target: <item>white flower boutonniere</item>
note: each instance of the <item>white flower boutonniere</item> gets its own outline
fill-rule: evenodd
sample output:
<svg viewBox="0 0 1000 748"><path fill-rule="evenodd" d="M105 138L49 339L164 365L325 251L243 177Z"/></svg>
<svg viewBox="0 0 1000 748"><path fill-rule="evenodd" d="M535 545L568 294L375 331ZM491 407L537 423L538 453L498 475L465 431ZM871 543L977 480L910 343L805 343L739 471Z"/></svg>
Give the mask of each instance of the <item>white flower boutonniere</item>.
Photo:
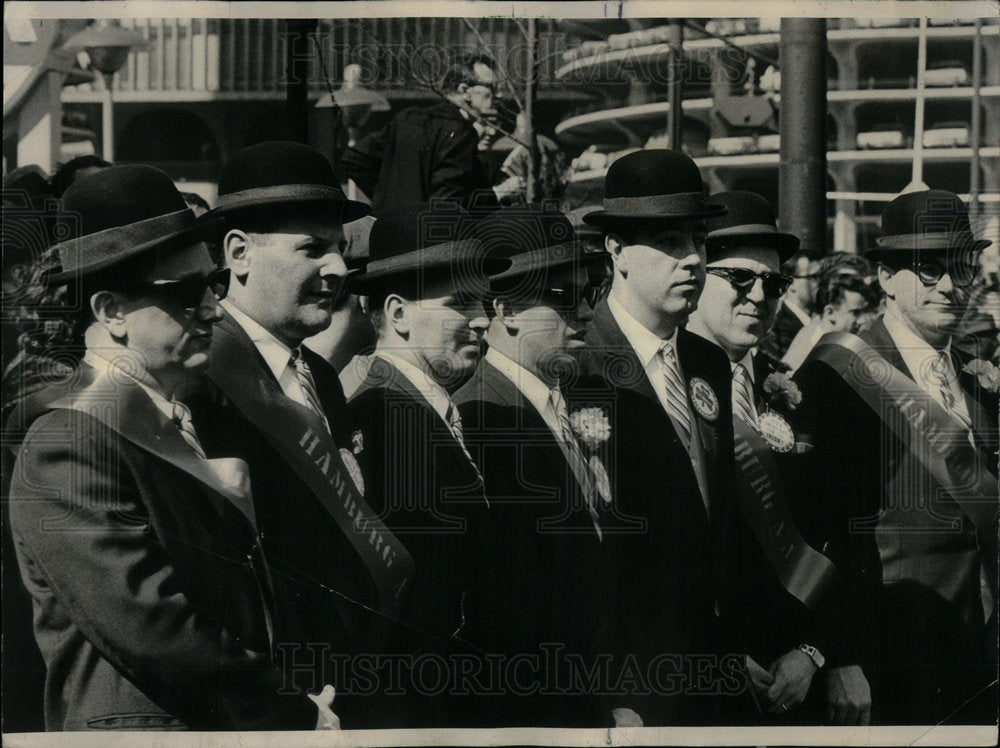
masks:
<svg viewBox="0 0 1000 748"><path fill-rule="evenodd" d="M1000 368L985 360L977 358L969 362L963 367L963 371L975 375L978 379L980 386L989 392L994 393L1000 392Z"/></svg>
<svg viewBox="0 0 1000 748"><path fill-rule="evenodd" d="M797 384L784 374L775 372L769 375L764 381L763 388L765 393L768 397L769 406L779 410L793 411L802 401L802 394Z"/></svg>
<svg viewBox="0 0 1000 748"><path fill-rule="evenodd" d="M595 407L578 409L570 415L570 423L577 438L592 450L597 450L609 439L611 432L610 422L601 408Z"/></svg>

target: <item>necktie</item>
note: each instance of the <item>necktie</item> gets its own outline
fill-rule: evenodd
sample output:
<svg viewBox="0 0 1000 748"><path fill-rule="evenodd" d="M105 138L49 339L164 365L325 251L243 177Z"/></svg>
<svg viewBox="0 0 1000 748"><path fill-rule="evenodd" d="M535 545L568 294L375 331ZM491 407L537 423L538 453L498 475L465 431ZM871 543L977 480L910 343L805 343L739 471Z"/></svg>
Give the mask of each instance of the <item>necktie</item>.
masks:
<svg viewBox="0 0 1000 748"><path fill-rule="evenodd" d="M171 401L173 415L172 416L172 422L177 429L184 440L201 458L206 459L206 454L198 438L193 425L191 413L187 406L177 400Z"/></svg>
<svg viewBox="0 0 1000 748"><path fill-rule="evenodd" d="M749 425L757 427L758 421L749 374L746 368L741 364L737 364L733 369L732 392L734 417L739 418Z"/></svg>
<svg viewBox="0 0 1000 748"><path fill-rule="evenodd" d="M484 487L484 479L479 469L468 450L464 441L464 434L462 426L461 419L458 409L453 403L449 401L446 417L447 422L452 433L457 441L475 473L478 482L480 487Z"/></svg>
<svg viewBox="0 0 1000 748"><path fill-rule="evenodd" d="M563 442L569 452L569 456L574 473L580 482L589 513L599 537L603 536L599 524L599 516L596 508L595 483L590 467L583 455L578 442L573 431L564 397L558 387L550 390L549 405L555 414L559 423Z"/></svg>
<svg viewBox="0 0 1000 748"><path fill-rule="evenodd" d="M686 447L689 448L691 437L691 425L687 399L675 352L671 344L667 342L661 347L660 351L667 397L667 411L682 431L681 436Z"/></svg>
<svg viewBox="0 0 1000 748"><path fill-rule="evenodd" d="M295 348L292 352L290 363L295 369L297 379L308 407L323 421L329 432L329 425L322 407L310 369L303 357L300 348Z"/></svg>
<svg viewBox="0 0 1000 748"><path fill-rule="evenodd" d="M941 351L931 367L932 377L939 390L941 401L945 408L954 418L960 422L965 429L971 430L971 421L967 415L961 411L951 386L951 366L946 353Z"/></svg>

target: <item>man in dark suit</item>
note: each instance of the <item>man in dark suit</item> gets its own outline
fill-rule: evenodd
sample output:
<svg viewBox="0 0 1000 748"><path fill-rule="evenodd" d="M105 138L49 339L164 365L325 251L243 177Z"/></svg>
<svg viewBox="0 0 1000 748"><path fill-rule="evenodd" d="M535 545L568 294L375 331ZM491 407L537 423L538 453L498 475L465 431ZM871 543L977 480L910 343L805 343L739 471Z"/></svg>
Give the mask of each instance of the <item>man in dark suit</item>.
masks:
<svg viewBox="0 0 1000 748"><path fill-rule="evenodd" d="M719 346L726 354L732 369L733 414L749 432L747 438L759 443L779 473L776 489L785 495L786 523L798 525L816 548L823 548L828 539L818 527L802 524L809 516L799 497L787 492L795 487L788 478L799 456L793 453L796 439L783 414L797 404L785 402L768 378L774 371L772 361L755 348L772 324L782 296L793 280L779 272L780 265L799 249L798 237L777 231L774 211L764 198L751 192L724 192L709 198L729 208L728 214L708 220L707 279L699 304L687 328ZM869 684L856 660L857 652L835 648L825 629L835 626L840 614L839 594L818 593L816 603L793 587L781 587L776 571L785 579L796 578L788 564L775 569L764 559L758 537L743 549L744 562L739 567L741 594L739 632L753 659L765 665L772 679L762 678L757 662L750 662L750 671L764 704L775 714L793 709L804 700L815 675L822 671L826 683L824 701L829 705L828 720L840 715L847 724L866 724L870 698ZM815 607L819 621L812 620L806 601ZM823 720L823 714L806 714L805 720ZM747 494L760 504L762 496L750 490Z"/></svg>
<svg viewBox="0 0 1000 748"><path fill-rule="evenodd" d="M487 260L477 239L463 239L461 217L453 211L418 204L380 215L370 234L370 259L365 271L350 278L349 290L369 296L369 313L379 338L365 379L348 403L349 415L358 426L363 447L359 457L375 512L412 553L416 569L401 627L392 641L393 650L406 653L420 662L420 656L478 655L494 647L489 621L495 617L492 570L494 558L484 526L489 508L479 469L464 442L462 418L448 392L469 377L479 360L482 337L488 323L481 301L488 293L488 270L507 268L509 260ZM454 695L464 689L449 669L443 694L421 694L418 685L425 676L415 669L407 679L412 683L392 713L385 713L386 724L417 726L486 726L503 715L477 710L484 703Z"/></svg>
<svg viewBox="0 0 1000 748"><path fill-rule="evenodd" d="M805 252L799 252L782 263L782 271L795 279L780 305L768 334L763 337L759 346L761 352L775 361L780 361L797 334L810 323L813 304L818 285L819 261Z"/></svg>
<svg viewBox="0 0 1000 748"><path fill-rule="evenodd" d="M830 506L842 506L837 567L859 584L881 585L878 604L851 612L877 664L873 693L873 721L892 724L985 723L996 721L996 608L984 597L995 596L997 520L997 394L979 382L968 357L950 345L979 268L978 254L989 242L974 239L962 200L952 193L931 190L900 195L884 208L879 244L866 254L878 263L878 280L887 298L885 315L857 337L844 332L825 335L795 376L804 394L800 419L816 444L813 495Z"/></svg>
<svg viewBox="0 0 1000 748"><path fill-rule="evenodd" d="M487 341L490 348L471 379L455 393L467 444L481 470L490 504L489 521L502 571L498 590L503 652L509 656L526 656L539 663L546 659L540 645L559 646L555 668L537 674L538 695L513 699L513 724L540 726L603 726L611 724L610 714L597 715L593 695L574 690L558 696L559 685L571 682L568 656L581 657L584 668L594 667L600 621L586 612L601 609L602 589L600 509L611 501L603 466L598 465L598 444L581 439L572 426L570 408L559 386L559 376L574 365L569 353L584 346L585 323L591 317L601 286L590 287L586 265L607 261L605 253L584 254L582 244L572 240L572 224L559 212L533 209L512 209L483 220L477 229L489 251L507 255L514 248L511 268L492 278L492 316Z"/></svg>
<svg viewBox="0 0 1000 748"><path fill-rule="evenodd" d="M496 208L497 199L479 159L479 141L486 124L483 118L495 113L493 101L497 79L490 60L480 56L462 57L450 65L442 82L444 93L442 100L429 106L403 109L382 129L366 136L344 154L343 163L347 175L371 198L375 209L381 213L431 199L447 199L456 201L467 207Z"/></svg>
<svg viewBox="0 0 1000 748"><path fill-rule="evenodd" d="M604 210L585 215L585 222L601 226L615 268L610 297L598 305L587 333L588 346L581 355L581 376L573 387L571 400L606 407L611 417L608 459L615 528L604 530L604 544L615 569L609 578L615 598L615 645L621 662L635 661L654 672L647 697L623 686L616 706L633 710L646 724L717 723L720 700L707 695L745 690L744 674L732 671L741 658L720 651L719 616L726 610L731 592L729 533L732 522L734 461L729 367L722 350L682 328L704 287L705 218L725 212L722 206L706 205L700 173L692 160L677 151L657 150L627 155L610 166L605 182ZM707 666L712 675L698 679L693 672Z"/></svg>
<svg viewBox="0 0 1000 748"><path fill-rule="evenodd" d="M310 147L289 141L254 145L235 154L222 171L216 208L199 220L222 220L214 234L233 279L212 344L212 356L203 393L192 402L194 417L209 454L238 455L250 465L258 517L264 536L263 547L279 584L292 602L303 631L281 639L287 666L307 680L298 684L308 689L314 666L330 669L330 658L379 652L379 621L396 615L405 553L384 532L378 549L357 529L371 513L364 504L365 489L354 455L353 432L336 371L301 342L326 327L347 271L340 253L342 222L368 210L365 205L347 200L326 157ZM326 673L343 698L338 703L346 727L374 726L377 716L366 708L376 700L363 698L350 687L352 667ZM381 548L391 548L399 563L380 555Z"/></svg>
<svg viewBox="0 0 1000 748"><path fill-rule="evenodd" d="M47 280L54 285L68 284L81 309L79 332L86 351L75 378L36 412L21 446L10 490L12 528L23 579L34 600L36 638L46 662L45 711L47 730L146 729L244 730L303 728L316 725L316 709L304 695L279 696L286 681L273 659L276 629L284 613L259 550L259 537L245 462L233 459L207 460L183 400L207 364L214 323L221 318L216 296L224 295L226 279L216 272L195 219L167 175L146 166L113 167L78 180L64 194L61 269Z"/></svg>

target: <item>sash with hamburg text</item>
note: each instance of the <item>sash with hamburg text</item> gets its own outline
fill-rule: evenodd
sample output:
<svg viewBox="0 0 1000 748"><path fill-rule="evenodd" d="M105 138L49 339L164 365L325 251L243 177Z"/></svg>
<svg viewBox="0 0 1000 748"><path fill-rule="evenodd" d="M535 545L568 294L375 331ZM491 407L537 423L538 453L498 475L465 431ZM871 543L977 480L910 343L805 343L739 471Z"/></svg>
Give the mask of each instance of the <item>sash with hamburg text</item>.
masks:
<svg viewBox="0 0 1000 748"><path fill-rule="evenodd" d="M1000 496L997 477L992 475L978 451L968 441L965 429L959 424L915 382L894 366L862 339L850 333L829 333L821 339L807 360L819 360L839 374L893 433L901 440L911 454L927 471L938 489L949 496L981 532L988 537L996 533Z"/></svg>
<svg viewBox="0 0 1000 748"><path fill-rule="evenodd" d="M218 371L226 372L224 377L218 377L210 370L209 376L225 395L262 433L300 478L313 492L361 557L376 586L380 610L385 616L398 617L415 570L411 555L363 499L341 457L339 451L324 423L309 409L285 397L274 397L267 393L255 396L263 385L253 374L256 369L239 360L240 349L236 346L226 346L212 352Z"/></svg>
<svg viewBox="0 0 1000 748"><path fill-rule="evenodd" d="M836 567L828 558L810 546L800 535L794 523L770 448L753 427L739 418L734 418L734 438L737 473L737 495L742 511L783 587L810 609L814 609L836 574Z"/></svg>

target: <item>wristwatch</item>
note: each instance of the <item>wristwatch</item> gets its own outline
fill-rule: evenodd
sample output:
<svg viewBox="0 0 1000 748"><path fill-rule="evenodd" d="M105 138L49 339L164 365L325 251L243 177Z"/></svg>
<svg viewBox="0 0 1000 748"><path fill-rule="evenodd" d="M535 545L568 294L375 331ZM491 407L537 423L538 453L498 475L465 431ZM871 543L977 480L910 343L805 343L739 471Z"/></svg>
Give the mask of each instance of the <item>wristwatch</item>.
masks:
<svg viewBox="0 0 1000 748"><path fill-rule="evenodd" d="M821 652L814 646L806 644L800 644L797 649L807 655L812 661L817 669L821 669L825 664L825 658Z"/></svg>

